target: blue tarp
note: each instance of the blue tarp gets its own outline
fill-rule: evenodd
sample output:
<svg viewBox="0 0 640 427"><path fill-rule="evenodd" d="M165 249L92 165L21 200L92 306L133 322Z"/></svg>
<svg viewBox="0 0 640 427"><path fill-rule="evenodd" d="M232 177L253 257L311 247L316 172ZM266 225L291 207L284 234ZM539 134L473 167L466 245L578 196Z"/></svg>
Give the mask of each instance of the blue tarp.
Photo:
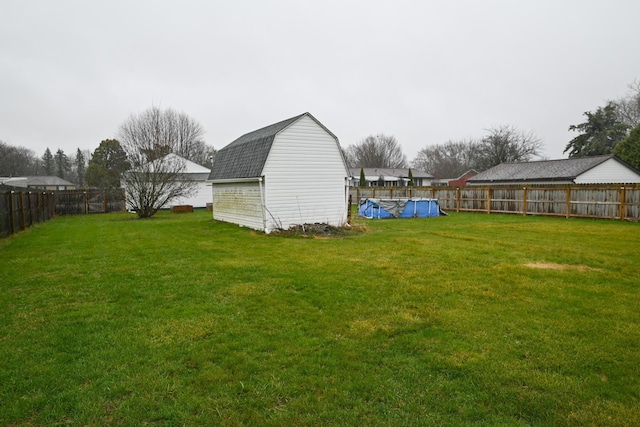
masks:
<svg viewBox="0 0 640 427"><path fill-rule="evenodd" d="M364 199L360 201L358 212L360 216L367 218L418 218L435 217L445 213L440 209L437 199L432 199L417 198L413 199Z"/></svg>

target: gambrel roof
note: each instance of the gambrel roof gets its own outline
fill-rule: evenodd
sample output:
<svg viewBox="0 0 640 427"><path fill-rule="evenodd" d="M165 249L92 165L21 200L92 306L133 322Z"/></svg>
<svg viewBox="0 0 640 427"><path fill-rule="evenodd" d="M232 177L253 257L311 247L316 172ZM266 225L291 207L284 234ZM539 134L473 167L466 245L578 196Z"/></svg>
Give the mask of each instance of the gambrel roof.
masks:
<svg viewBox="0 0 640 427"><path fill-rule="evenodd" d="M252 178L261 176L266 161L276 135L303 117L308 116L337 140L337 138L316 119L309 112L302 114L262 128L241 136L217 152L211 172L209 176L209 180L241 178Z"/></svg>
<svg viewBox="0 0 640 427"><path fill-rule="evenodd" d="M503 163L478 174L467 180L471 183L481 183L508 181L571 181L593 168L612 158L623 164L629 166L624 162L613 155L598 156L553 160L512 163Z"/></svg>

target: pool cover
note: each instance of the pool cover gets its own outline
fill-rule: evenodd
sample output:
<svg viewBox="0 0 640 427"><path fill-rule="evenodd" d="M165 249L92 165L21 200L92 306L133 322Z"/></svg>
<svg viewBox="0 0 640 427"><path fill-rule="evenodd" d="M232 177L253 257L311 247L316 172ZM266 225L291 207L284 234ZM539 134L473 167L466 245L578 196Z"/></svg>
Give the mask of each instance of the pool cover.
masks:
<svg viewBox="0 0 640 427"><path fill-rule="evenodd" d="M389 218L422 218L439 216L445 214L440 208L437 199L414 198L408 199L373 199L369 198L360 200L358 212L360 216L371 219L374 218L378 219Z"/></svg>

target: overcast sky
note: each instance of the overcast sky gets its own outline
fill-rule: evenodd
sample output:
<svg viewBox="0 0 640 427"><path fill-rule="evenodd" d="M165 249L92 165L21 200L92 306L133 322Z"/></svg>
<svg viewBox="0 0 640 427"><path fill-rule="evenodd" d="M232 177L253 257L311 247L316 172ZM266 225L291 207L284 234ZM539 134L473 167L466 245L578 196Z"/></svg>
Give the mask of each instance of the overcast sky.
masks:
<svg viewBox="0 0 640 427"><path fill-rule="evenodd" d="M77 148L95 150L102 139L116 137L119 125L130 115L154 106L184 112L204 126L206 143L220 149L242 134L308 111L337 136L344 148L378 132L395 136L410 161L423 147L484 135L487 128L509 124L538 135L545 145L544 157L561 159L567 142L575 136L567 127L584 121L584 113L626 94L630 83L640 79L640 0L586 0L332 1L271 1L0 0L0 140L32 149L40 157L48 146L54 153L59 147L72 156Z"/></svg>

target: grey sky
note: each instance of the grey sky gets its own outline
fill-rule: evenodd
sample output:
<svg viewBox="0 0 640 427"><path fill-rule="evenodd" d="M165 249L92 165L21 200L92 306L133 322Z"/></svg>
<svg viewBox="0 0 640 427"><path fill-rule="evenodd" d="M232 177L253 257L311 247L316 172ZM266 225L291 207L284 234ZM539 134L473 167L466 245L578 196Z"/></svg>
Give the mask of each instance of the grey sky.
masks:
<svg viewBox="0 0 640 427"><path fill-rule="evenodd" d="M583 114L627 93L627 85L640 77L640 56L638 52L640 4L637 0L580 1L548 0L372 1L171 1L0 0L0 140L32 149L41 157L46 147L73 155L77 148L94 150L103 139L115 137L120 124L132 113L138 113L152 106L169 107L187 114L204 126L206 142L219 149L244 133L308 111L332 131L345 147L375 133L396 136L409 160L423 147L483 135L490 126L511 125L536 133L544 141L547 158L561 158L564 147L574 135L567 128L584 120Z"/></svg>

